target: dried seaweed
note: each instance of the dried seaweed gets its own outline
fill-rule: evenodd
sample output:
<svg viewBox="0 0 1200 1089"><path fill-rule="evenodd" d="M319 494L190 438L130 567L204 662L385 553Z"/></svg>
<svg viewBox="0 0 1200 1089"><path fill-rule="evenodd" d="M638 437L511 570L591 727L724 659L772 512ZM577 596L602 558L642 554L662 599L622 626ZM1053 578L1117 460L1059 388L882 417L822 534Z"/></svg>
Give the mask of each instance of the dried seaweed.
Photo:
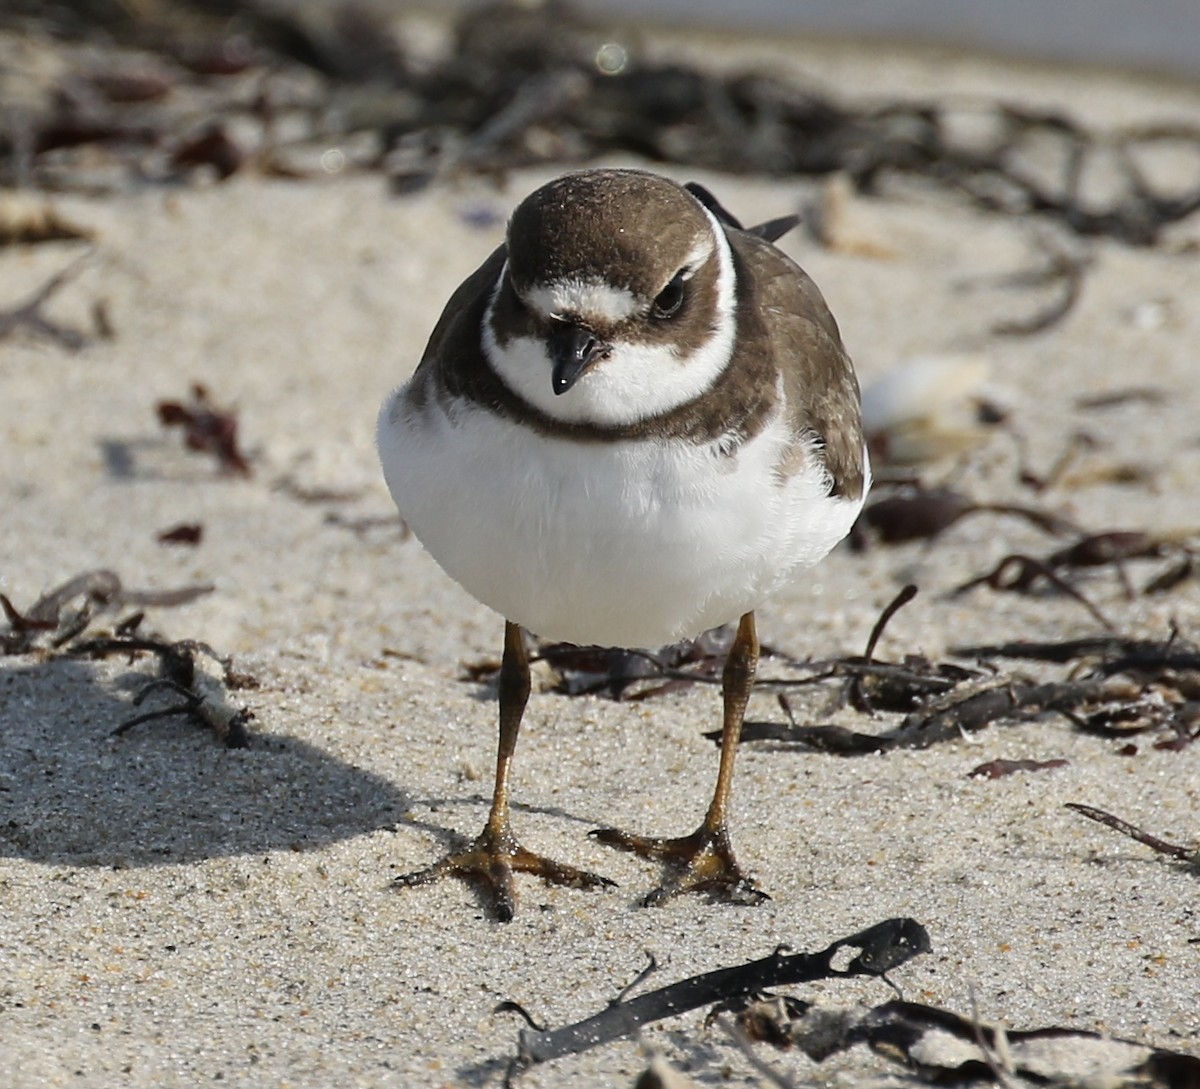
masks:
<svg viewBox="0 0 1200 1089"><path fill-rule="evenodd" d="M510 1077L534 1065L582 1052L634 1033L646 1024L708 1005L759 993L768 987L826 979L866 976L881 977L931 948L927 931L916 920L894 917L834 943L818 953L787 954L783 946L761 960L705 973L633 998L627 998L628 988L601 1012L578 1023L551 1030L532 1028L520 1034L518 1057L510 1068ZM834 961L848 949L859 950L843 968L835 966ZM644 972L633 986L646 977Z"/></svg>
<svg viewBox="0 0 1200 1089"><path fill-rule="evenodd" d="M899 488L872 501L865 508L852 531L851 544L860 551L874 541L884 544L897 544L915 540L933 540L966 516L983 513L1015 516L1050 534L1057 535L1078 531L1078 527L1069 520L1055 513L1019 504L978 502L959 492L944 488L927 488L919 486Z"/></svg>
<svg viewBox="0 0 1200 1089"><path fill-rule="evenodd" d="M160 676L144 685L133 698L133 705L138 708L150 695L165 691L180 698L181 702L130 717L112 730L112 736L122 736L138 724L170 717L183 717L212 732L228 749L248 748L247 724L255 717L251 708L233 706L227 699L227 688L253 686L253 680L234 671L231 660L220 657L209 645L193 641L167 642L154 638L119 635L78 641L70 647L73 654L95 658L116 655L154 654L158 660ZM197 659L202 655L218 662L223 669L223 679L218 683L199 668Z"/></svg>
<svg viewBox="0 0 1200 1089"><path fill-rule="evenodd" d="M1087 818L1107 826L1149 847L1156 852L1200 868L1200 849L1186 847L1166 841L1102 809L1080 803L1066 803L1066 807L1075 811Z"/></svg>
<svg viewBox="0 0 1200 1089"><path fill-rule="evenodd" d="M98 31L125 48L125 62L99 74L68 73L40 109L21 119L24 130L0 139L0 184L36 183L45 189L95 186L99 170L81 151L102 151L114 164L107 185L131 179L173 181L204 164L220 179L249 168L298 178L314 172L289 161L295 150L339 148L336 168L383 170L400 193L464 172L494 176L535 163L582 163L622 153L692 167L779 177L840 174L862 193L880 192L894 177L917 177L997 214L1050 219L1080 236L1107 236L1135 245L1154 245L1166 227L1200 209L1200 177L1169 183L1156 178L1148 152L1200 147L1200 128L1183 123L1092 130L1073 117L1004 103L921 100L858 104L763 71L718 73L649 54L631 32L591 20L565 3L493 3L464 7L454 27L455 46L442 58L416 57L383 17L359 5L342 5L323 19L306 10L233 2L199 6L166 1L153 5L107 5L103 15L58 4L9 13L9 24L47 26L64 38ZM997 331L1024 335L1053 325L1077 299L1084 265L1051 259L1046 281L1061 285L1059 298L1045 310ZM251 103L222 80L259 72L259 93ZM230 122L248 119L260 126L257 147L234 142ZM1090 180L1102 162L1116 181L1113 192L1098 200ZM276 140L283 113L300 133L287 147ZM238 12L236 32L222 13Z"/></svg>
<svg viewBox="0 0 1200 1089"><path fill-rule="evenodd" d="M936 661L911 652L892 662L876 657L876 648L889 619L915 596L916 588L908 585L884 608L871 633L864 654L817 660L799 660L774 647L770 653L778 675L758 679L757 689L775 692L788 722L747 720L741 742L770 742L846 756L931 747L995 725L1024 723L1051 715L1061 716L1082 732L1124 741L1140 733L1155 734L1154 748L1180 750L1200 738L1200 655L1174 635L1166 641L1134 640L1114 634L1050 644L1021 643L953 648L951 660ZM565 695L600 694L615 699L645 699L695 683L717 683L728 649L728 633L719 628L697 639L652 652L553 644L543 646L538 655L556 670L554 690ZM818 686L833 687L833 706L848 706L863 714L903 716L875 733L830 723L804 724L796 720L787 692ZM1086 659L1090 668L1082 672L1077 668L1061 680L1036 679L998 669L993 660L1007 657L1071 664ZM1098 534L1063 551L1076 557L1100 559L1113 542ZM466 678L474 682L492 679L499 665L491 659L465 665ZM708 731L703 736L718 743L721 731ZM1136 748L1124 747L1123 755L1135 755ZM995 778L999 769L978 772Z"/></svg>
<svg viewBox="0 0 1200 1089"><path fill-rule="evenodd" d="M212 584L197 584L170 590L130 590L115 572L107 569L97 569L74 576L41 596L26 611L19 610L6 595L0 593L0 605L8 622L8 631L0 631L0 654L15 655L62 648L81 636L93 621L102 614L124 607L171 607L185 604L214 591Z"/></svg>
<svg viewBox="0 0 1200 1089"><path fill-rule="evenodd" d="M186 446L193 451L211 454L216 460L221 473L249 477L253 472L250 462L240 449L238 437L238 418L233 412L218 407L213 403L205 386L196 383L191 388L189 401L161 401L155 407L161 424L165 427L179 427L183 433Z"/></svg>
<svg viewBox="0 0 1200 1089"><path fill-rule="evenodd" d="M23 613L2 593L0 601L9 629L0 633L0 655L51 655L92 658L116 656L131 659L147 654L155 656L159 675L145 684L133 701L137 707L151 694L169 690L183 701L164 709L136 715L113 730L116 736L145 721L177 715L187 716L215 734L229 748L241 748L249 744L245 726L255 717L249 708L232 706L226 698L227 689L256 687L255 679L234 669L232 661L218 655L206 644L194 641L168 641L142 630L143 608L180 606L214 590L208 583L167 590L129 590L115 572L101 568L77 575L44 594ZM109 627L94 626L102 616L130 606L139 609ZM197 663L204 656L220 664L221 679L210 677Z"/></svg>
<svg viewBox="0 0 1200 1089"><path fill-rule="evenodd" d="M1069 252L1063 247L1043 239L1041 245L1045 258L1043 264L1032 270L1007 278L1010 284L1018 285L1047 286L1057 293L1053 300L1030 316L1022 319L1009 319L994 323L990 331L997 336L1031 336L1048 330L1064 319L1079 300L1090 258Z"/></svg>
<svg viewBox="0 0 1200 1089"><path fill-rule="evenodd" d="M982 1024L975 1013L970 1019L949 1010L899 999L871 1007L835 1007L796 1001L781 1002L769 1000L749 1005L738 1017L751 1035L782 1049L796 1048L818 1063L862 1044L891 1061L902 1063L923 1084L964 1084L993 1083L1008 1087L1104 1085L1116 1089L1180 1089L1200 1084L1200 1058L1096 1032L1059 1026L1020 1030Z"/></svg>
<svg viewBox="0 0 1200 1089"><path fill-rule="evenodd" d="M159 543L173 545L197 546L202 541L204 530L203 525L199 523L180 523L157 534L156 539Z"/></svg>
<svg viewBox="0 0 1200 1089"><path fill-rule="evenodd" d="M798 725L785 702L789 723L746 722L742 742L763 741L802 745L810 749L845 756L930 747L1002 723L1020 724L1052 713L1061 715L1083 732L1122 740L1143 732L1160 735L1153 747L1162 750L1180 750L1200 739L1200 654L1175 635L1164 641L1136 640L1114 635L1055 643L1026 643L957 647L950 652L957 658L984 662L1007 657L1065 664L1087 663L1087 670L1076 668L1063 680L1038 681L1012 674L994 679L954 662L932 663L912 655L897 664L842 658L828 672L800 681L826 680L851 671L889 684L893 710L908 699L912 707L898 723L878 733L867 733L832 724ZM873 710L882 709L877 696Z"/></svg>
<svg viewBox="0 0 1200 1089"><path fill-rule="evenodd" d="M1018 773L1055 769L1069 766L1069 761L1062 758L1053 758L1046 760L1020 759L997 759L978 765L968 773L968 778L985 779L998 779Z"/></svg>
<svg viewBox="0 0 1200 1089"><path fill-rule="evenodd" d="M757 1071L777 1086L793 1083L756 1056L752 1045L763 1042L779 1050L798 1050L817 1063L862 1045L890 1061L904 1064L916 1081L926 1084L957 1084L985 1080L1008 1086L1074 1086L1099 1080L1115 1089L1175 1089L1200 1083L1200 1058L1066 1025L1019 1031L982 1023L973 1001L971 1018L941 1008L899 998L873 1006L840 1007L767 991L769 987L859 975L876 976L891 984L885 973L932 949L927 931L912 919L890 919L812 954L785 955L782 949L760 960L699 975L634 998L627 997L657 969L654 961L602 1011L580 1022L555 1029L544 1027L516 1002L502 1002L496 1010L518 1013L530 1027L519 1034L518 1055L509 1065L506 1084L511 1085L529 1068L639 1033L646 1024L705 1006L712 1006L705 1024L719 1024L730 1034ZM834 961L846 948L862 950L842 969Z"/></svg>
<svg viewBox="0 0 1200 1089"><path fill-rule="evenodd" d="M1187 538L1193 534L1157 534L1142 530L1110 530L1082 536L1072 543L1041 558L1016 553L1003 557L992 570L963 582L950 593L959 596L979 586L985 586L998 591L1028 594L1052 588L1079 601L1106 629L1114 630L1111 621L1067 578L1066 573L1092 568L1111 567L1122 582L1129 598L1136 596L1125 567L1127 561L1137 559L1159 559L1172 556L1179 557L1176 563L1147 582L1143 592L1160 593L1174 588L1192 575L1194 562L1193 549Z"/></svg>

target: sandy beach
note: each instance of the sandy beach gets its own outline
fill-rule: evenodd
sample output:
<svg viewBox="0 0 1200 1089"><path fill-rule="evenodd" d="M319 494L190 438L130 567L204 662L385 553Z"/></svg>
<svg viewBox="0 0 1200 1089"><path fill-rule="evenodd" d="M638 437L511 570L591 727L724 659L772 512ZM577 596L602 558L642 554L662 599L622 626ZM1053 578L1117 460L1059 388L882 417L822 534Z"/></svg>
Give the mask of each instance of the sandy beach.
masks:
<svg viewBox="0 0 1200 1089"><path fill-rule="evenodd" d="M479 1086L500 1084L522 1022L494 1007L509 999L554 1026L600 1011L655 956L653 986L767 955L779 944L812 951L890 916L911 916L928 928L933 949L893 973L906 998L1016 1029L1063 1025L1200 1056L1200 926L1197 873L1064 808L1069 801L1098 806L1177 844L1200 838L1200 751L1083 733L1062 716L983 730L928 749L846 758L772 742L743 745L735 788L734 842L771 900L751 909L688 896L651 910L638 903L660 878L657 867L586 838L601 823L672 835L695 825L716 772L717 691L700 685L636 703L534 690L517 755L514 820L528 845L612 877L617 889L586 893L520 880L517 919L500 926L475 891L457 880L398 893L389 879L432 862L455 836L472 836L486 815L495 745L495 686L464 680L464 664L499 656L503 622L447 579L395 519L372 443L382 398L410 374L446 298L500 240L511 207L557 169L547 166L494 181L466 176L400 198L374 174L294 181L239 175L226 182L54 197L53 208L94 240L0 249L0 305L16 304L86 249L91 253L45 311L89 335L77 352L20 331L0 343L0 589L18 609L83 570L110 568L133 591L214 585L186 606L147 608L146 630L208 644L258 683L228 696L253 710L249 748L233 751L190 723L166 718L115 736L153 662L34 653L0 657L0 1082L12 1086ZM1182 539L1200 526L1199 216L1180 222L1153 248L1089 239L1082 294L1063 320L1035 337L995 336L992 325L1037 311L1040 289L1005 280L1039 264L1042 225L904 186L846 206L844 245L823 245L801 230L782 242L827 295L865 385L912 356L977 353L1009 418L970 454L927 471L983 502L1030 502L1094 530L1135 529ZM758 611L762 640L799 658L859 654L880 611L906 581L922 591L887 627L878 655L943 657L955 645L1102 635L1096 619L1068 594L949 593L1011 553L1042 555L1062 544L1021 519L977 514L931 541L834 553L805 580ZM724 41L720 64L767 60L845 96L980 96L1065 112L1091 126L1194 122L1200 87L1099 70L1048 69L948 52ZM766 1083L703 1010L659 1022L628 1039L527 1071L519 1085L632 1086L654 1050L701 1085ZM1124 636L1200 638L1200 591L1194 577L1167 593L1130 595L1111 566L1076 583ZM186 400L194 382L236 415L252 476L229 476L158 423L157 403ZM823 184L659 168L706 185L746 223L786 214L817 199ZM797 1085L914 1085L904 1069L861 1045L818 1063L797 1052L756 1051ZM875 733L885 727L813 686L789 694L797 719ZM894 998L883 981L821 981L793 993L832 1007ZM1061 483L1035 495L1017 483L1019 460L1044 472L1080 430L1093 440ZM1065 766L986 780L968 772L992 759L1066 760ZM157 535L184 522L204 527L198 546L164 546ZM1161 392L1089 410L1079 399L1133 387ZM774 692L756 693L750 718L783 722ZM707 57L712 42L699 37L655 48ZM1128 562L1135 589L1168 561ZM101 303L112 335L90 334Z"/></svg>

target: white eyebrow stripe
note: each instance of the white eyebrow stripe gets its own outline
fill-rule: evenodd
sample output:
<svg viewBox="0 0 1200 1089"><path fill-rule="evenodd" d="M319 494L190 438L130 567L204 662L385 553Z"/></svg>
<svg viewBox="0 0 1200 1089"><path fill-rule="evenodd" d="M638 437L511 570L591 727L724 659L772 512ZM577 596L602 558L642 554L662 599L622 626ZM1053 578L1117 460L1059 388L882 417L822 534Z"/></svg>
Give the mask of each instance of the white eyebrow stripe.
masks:
<svg viewBox="0 0 1200 1089"><path fill-rule="evenodd" d="M641 309L632 292L600 280L571 278L532 286L524 292L524 303L548 317L566 315L597 316L614 323L625 320Z"/></svg>
<svg viewBox="0 0 1200 1089"><path fill-rule="evenodd" d="M713 253L714 243L713 238L702 238L689 254L683 265L684 279L689 281L701 267L706 263Z"/></svg>

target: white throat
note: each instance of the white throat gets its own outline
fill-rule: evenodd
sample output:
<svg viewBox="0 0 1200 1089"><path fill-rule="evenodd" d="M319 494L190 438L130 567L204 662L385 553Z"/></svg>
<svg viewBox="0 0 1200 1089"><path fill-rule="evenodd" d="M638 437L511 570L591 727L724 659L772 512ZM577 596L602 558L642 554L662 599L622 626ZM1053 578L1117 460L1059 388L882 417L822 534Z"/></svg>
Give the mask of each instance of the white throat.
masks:
<svg viewBox="0 0 1200 1089"><path fill-rule="evenodd" d="M713 215L705 210L711 224L718 264L716 309L710 336L688 356L682 356L676 346L614 340L609 354L563 395L554 394L551 379L551 361L543 338L517 337L500 346L492 326L495 298L508 271L506 262L496 283L483 320L482 347L490 366L514 393L549 416L560 421L615 426L626 425L661 415L693 400L708 390L732 359L737 330L735 301L736 278L731 251L723 229ZM608 285L575 280L569 285L573 310L605 314L628 305L625 298ZM546 297L545 303L556 308L562 299Z"/></svg>

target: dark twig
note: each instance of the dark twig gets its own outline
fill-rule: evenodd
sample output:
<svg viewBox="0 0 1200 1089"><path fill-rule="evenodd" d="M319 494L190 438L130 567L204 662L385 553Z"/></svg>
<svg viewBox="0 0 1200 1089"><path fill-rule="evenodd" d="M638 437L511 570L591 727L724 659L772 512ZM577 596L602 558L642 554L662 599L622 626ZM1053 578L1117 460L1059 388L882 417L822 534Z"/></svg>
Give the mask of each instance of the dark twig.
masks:
<svg viewBox="0 0 1200 1089"><path fill-rule="evenodd" d="M963 583L951 591L950 596L955 597L983 584L995 590L1028 592L1038 579L1048 582L1056 589L1079 602L1106 630L1115 631L1115 626L1084 594L1069 583L1048 562L1028 556L1014 553L1003 558L992 571Z"/></svg>
<svg viewBox="0 0 1200 1089"><path fill-rule="evenodd" d="M917 596L918 590L917 586L913 584L906 584L891 602L884 609L872 629L870 633L864 654L864 663L868 664L872 662L877 644L886 626L899 609L910 602Z"/></svg>
<svg viewBox="0 0 1200 1089"><path fill-rule="evenodd" d="M952 648L950 653L966 658L986 659L995 657L1061 663L1093 658L1102 659L1095 671L1110 676L1119 672L1157 673L1165 670L1182 671L1200 671L1200 652L1185 643L1181 648L1174 637L1165 641L1133 639L1117 635L1109 635L1059 641L1035 641L963 646Z"/></svg>
<svg viewBox="0 0 1200 1089"><path fill-rule="evenodd" d="M1157 852L1192 865L1200 864L1200 851L1165 841L1102 809L1081 803L1065 803L1066 807L1075 811L1092 820L1105 825L1149 847Z"/></svg>
<svg viewBox="0 0 1200 1089"><path fill-rule="evenodd" d="M1085 272L1090 264L1090 258L1074 256L1048 243L1043 243L1047 261L1045 266L1030 274L1021 276L1022 280L1055 285L1058 289L1058 296L1039 311L1024 319L1013 319L996 322L991 329L993 334L1001 336L1031 336L1045 331L1062 321L1073 308L1081 295Z"/></svg>
<svg viewBox="0 0 1200 1089"><path fill-rule="evenodd" d="M190 716L198 725L210 730L229 748L246 748L249 744L247 726L255 714L247 707L235 707L228 702L225 686L235 687L242 678L234 672L230 660L220 657L206 644L195 641L164 642L156 639L140 637L113 637L88 640L71 646L72 653L101 658L113 654L153 653L158 657L162 677L148 683L136 696L133 704L138 705L151 693L165 688L182 696L185 702L160 711L143 714L120 724L113 732L120 736L136 725L159 718L180 715ZM202 653L222 665L224 683L219 682L197 667L197 657Z"/></svg>

